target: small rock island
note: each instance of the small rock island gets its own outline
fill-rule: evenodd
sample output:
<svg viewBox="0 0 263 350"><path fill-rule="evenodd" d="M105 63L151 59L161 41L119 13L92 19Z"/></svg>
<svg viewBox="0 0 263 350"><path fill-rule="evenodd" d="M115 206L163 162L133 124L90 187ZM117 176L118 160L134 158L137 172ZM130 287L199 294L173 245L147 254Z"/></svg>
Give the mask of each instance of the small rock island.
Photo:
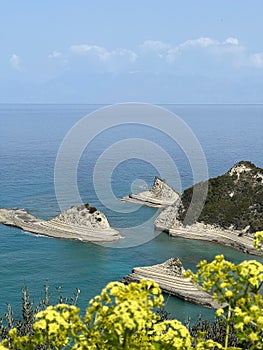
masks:
<svg viewBox="0 0 263 350"><path fill-rule="evenodd" d="M138 282L142 279L148 279L153 280L158 283L162 291L170 295L175 296L185 301L201 305L205 307L212 308L217 308L221 306L210 294L202 290L200 286L199 286L193 282L188 278L183 277L185 270L179 258L172 258L162 263L150 266L140 267L133 268L132 273L124 277L122 280L125 283Z"/></svg>
<svg viewBox="0 0 263 350"><path fill-rule="evenodd" d="M19 228L25 231L40 235L56 238L79 240L85 242L112 242L120 239L121 237L118 231L111 228L107 219L104 214L88 204L84 204L86 205L74 206L48 221L39 219L23 209L8 209L4 208L0 209L0 223Z"/></svg>
<svg viewBox="0 0 263 350"><path fill-rule="evenodd" d="M155 177L153 185L151 190L141 192L137 194L131 194L125 197L121 198L122 201L132 202L138 204L156 208L162 208L171 205L177 201L181 197L173 188L166 184L165 180Z"/></svg>

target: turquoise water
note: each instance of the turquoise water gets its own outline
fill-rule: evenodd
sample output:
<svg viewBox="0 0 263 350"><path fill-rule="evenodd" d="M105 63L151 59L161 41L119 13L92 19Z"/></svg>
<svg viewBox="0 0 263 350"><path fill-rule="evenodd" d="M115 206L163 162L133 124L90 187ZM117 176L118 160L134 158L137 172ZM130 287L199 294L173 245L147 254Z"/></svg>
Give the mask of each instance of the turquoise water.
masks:
<svg viewBox="0 0 263 350"><path fill-rule="evenodd" d="M152 234L155 238L141 245L123 249L108 248L94 244L44 238L25 233L18 229L0 225L0 279L1 283L0 304L0 315L6 310L6 303L11 303L17 309L21 296L19 290L23 284L27 284L35 298L39 296L47 279L53 290L57 286L62 286L63 293L68 296L72 295L76 287L81 289L80 306L85 307L87 300L99 292L107 282L120 279L131 271L132 267L159 263L173 256L179 256L185 267L194 269L197 262L204 258L211 260L215 254L223 253L229 260L240 261L248 256L218 245L169 237L164 233L154 235L152 223L156 210L149 208L140 208L134 213L119 215L102 204L92 186L92 171L101 152L112 144L123 138L136 137L157 141L170 153L179 171L183 189L192 184L193 180L189 163L180 149L162 135L156 135L154 131L135 126L125 127L120 130L110 130L93 141L81 158L78 171L78 185L83 201L88 201L106 213L112 226L120 228L121 233L125 233L127 228L149 219L149 223L145 229L147 232L138 232L139 235ZM75 123L88 113L100 107L92 105L0 105L0 141L1 145L0 162L0 207L20 207L30 210L34 215L48 219L60 212L54 189L54 166L59 147L65 135ZM258 167L263 167L262 151L263 147L263 106L259 105L217 105L169 105L164 107L174 111L186 122L196 135L205 153L208 164L209 176L217 176L225 172L236 162L243 159L253 161ZM113 173L112 188L118 198L131 192L131 183L138 177L150 186L157 172L152 165L137 159L132 159L118 165ZM168 297L166 308L175 316L183 320L188 316L195 318L201 313L207 317L212 317L212 311Z"/></svg>

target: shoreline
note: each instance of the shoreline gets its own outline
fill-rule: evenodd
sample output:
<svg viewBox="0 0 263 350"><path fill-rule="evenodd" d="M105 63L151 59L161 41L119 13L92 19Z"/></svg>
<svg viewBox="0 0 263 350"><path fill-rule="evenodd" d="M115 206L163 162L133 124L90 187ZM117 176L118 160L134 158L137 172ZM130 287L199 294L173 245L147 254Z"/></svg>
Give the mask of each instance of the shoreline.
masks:
<svg viewBox="0 0 263 350"><path fill-rule="evenodd" d="M184 227L182 226L174 227L165 229L160 227L155 227L166 232L167 232L169 236L174 237L181 237L187 239L206 241L213 243L215 243L232 248L241 252L257 256L263 256L263 250L258 250L254 247L253 243L254 241L253 234L248 234L241 231L235 230L226 230L208 225L198 224L193 225Z"/></svg>

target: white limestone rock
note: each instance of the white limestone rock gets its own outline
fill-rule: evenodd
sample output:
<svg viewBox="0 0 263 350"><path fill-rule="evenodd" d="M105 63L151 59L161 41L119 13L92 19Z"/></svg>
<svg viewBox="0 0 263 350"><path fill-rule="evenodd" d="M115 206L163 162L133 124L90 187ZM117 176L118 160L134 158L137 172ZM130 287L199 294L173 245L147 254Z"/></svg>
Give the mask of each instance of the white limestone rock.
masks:
<svg viewBox="0 0 263 350"><path fill-rule="evenodd" d="M151 190L141 192L137 194L131 194L128 196L122 198L121 200L124 201L136 203L147 206L151 207L162 208L175 203L180 197L180 196L173 188L166 184L165 180L160 179L156 176Z"/></svg>
<svg viewBox="0 0 263 350"><path fill-rule="evenodd" d="M51 220L52 221L62 222L70 225L74 225L83 226L88 228L99 229L106 229L111 228L106 217L103 213L99 211L95 208L86 204L79 206L74 206L64 211L60 214Z"/></svg>

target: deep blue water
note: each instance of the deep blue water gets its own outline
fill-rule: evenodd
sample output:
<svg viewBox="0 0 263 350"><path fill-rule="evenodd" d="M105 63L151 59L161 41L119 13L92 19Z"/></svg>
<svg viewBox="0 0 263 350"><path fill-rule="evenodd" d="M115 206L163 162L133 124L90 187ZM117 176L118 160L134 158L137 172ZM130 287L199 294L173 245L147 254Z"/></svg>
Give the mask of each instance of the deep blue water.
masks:
<svg viewBox="0 0 263 350"><path fill-rule="evenodd" d="M180 257L185 267L194 269L198 261L204 258L211 260L215 254L223 253L229 260L240 261L248 256L218 245L169 237L164 233L158 234L153 231L152 222L157 210L149 208L135 208L136 212L120 214L103 204L94 189L92 174L100 155L112 145L123 139L138 138L154 142L158 144L169 153L179 172L181 184L178 183L178 190L193 184L191 165L179 147L158 131L136 125L123 125L100 134L90 143L81 157L77 173L79 191L83 201L88 202L104 211L113 227L118 227L124 236L134 235L135 242L140 236L146 243L119 249L92 244L39 237L25 233L18 229L0 225L0 279L1 283L0 304L0 315L6 311L6 303L12 303L16 311L21 297L20 289L23 284L28 285L32 295L37 299L43 290L43 285L48 281L52 289L60 285L64 295L71 296L77 287L81 289L80 307L85 307L89 299L100 291L107 282L120 279L134 267L158 263L175 256ZM89 113L102 106L94 105L0 105L0 207L20 207L30 210L34 215L48 219L58 214L60 209L56 197L54 187L54 168L57 155L62 140L75 123ZM263 147L263 105L168 105L163 107L173 111L185 121L198 138L207 159L209 176L213 177L224 173L240 160L250 160L258 166L263 167L262 151ZM152 163L136 158L118 163L112 173L111 182L112 190L117 198L126 195L133 190L138 191L151 184L155 175L160 175ZM175 298L169 297L166 308L183 321L188 315L195 319L199 313L212 318L213 311L179 301ZM174 174L167 169L167 183L174 179ZM100 169L99 177L106 182L107 173ZM142 230L138 225L148 220L146 227ZM70 204L70 198L65 198L65 203ZM107 161L114 163L114 156ZM143 239L148 234L151 239ZM156 158L158 164L162 161Z"/></svg>

